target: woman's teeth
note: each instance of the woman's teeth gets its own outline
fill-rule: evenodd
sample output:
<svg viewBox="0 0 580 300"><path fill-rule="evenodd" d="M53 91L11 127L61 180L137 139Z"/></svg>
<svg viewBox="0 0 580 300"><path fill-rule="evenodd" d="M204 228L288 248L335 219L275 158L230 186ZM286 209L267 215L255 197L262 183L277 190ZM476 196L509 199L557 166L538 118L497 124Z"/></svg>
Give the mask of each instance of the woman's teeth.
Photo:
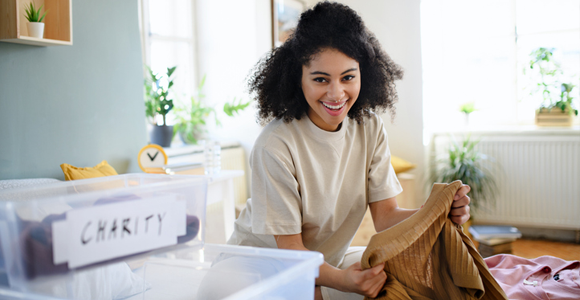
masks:
<svg viewBox="0 0 580 300"><path fill-rule="evenodd" d="M333 110L337 110L342 108L346 103L346 101L345 101L340 104L335 106L328 104L324 102L322 102L323 105L328 108Z"/></svg>

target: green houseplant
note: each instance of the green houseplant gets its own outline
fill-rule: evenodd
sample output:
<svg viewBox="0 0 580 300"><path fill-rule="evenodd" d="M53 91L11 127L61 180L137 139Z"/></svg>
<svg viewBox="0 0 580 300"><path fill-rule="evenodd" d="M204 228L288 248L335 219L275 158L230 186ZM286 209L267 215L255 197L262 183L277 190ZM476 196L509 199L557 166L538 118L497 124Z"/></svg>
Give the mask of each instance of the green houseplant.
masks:
<svg viewBox="0 0 580 300"><path fill-rule="evenodd" d="M491 171L485 164L486 161L492 162L488 156L476 150L476 146L479 142L471 139L469 135L461 142L457 142L454 137L445 156L436 161L431 174L431 182L438 182L449 183L456 180L460 180L471 187L469 194L473 211L474 215L484 202L489 201L493 202L495 199L497 188L495 180Z"/></svg>
<svg viewBox="0 0 580 300"><path fill-rule="evenodd" d="M574 84L561 82L563 72L559 63L555 61L553 55L555 48L547 48L541 47L534 50L530 53L530 60L527 68L532 73L528 74L534 79L535 84L531 89L530 94L533 95L541 94L543 100L540 106L536 111L536 124L543 126L571 125L573 116L578 114L578 110L573 107L574 97L571 93L575 86Z"/></svg>
<svg viewBox="0 0 580 300"><path fill-rule="evenodd" d="M37 38L43 38L44 30L44 25L43 21L48 11L46 11L41 16L41 11L44 5L41 5L38 9L34 6L34 2L30 2L28 6L25 7L25 17L29 22L27 25L29 36Z"/></svg>
<svg viewBox="0 0 580 300"><path fill-rule="evenodd" d="M475 107L475 102L468 102L460 105L459 110L461 112L465 114L465 122L467 126L469 123L469 115L473 112L477 110Z"/></svg>
<svg viewBox="0 0 580 300"><path fill-rule="evenodd" d="M169 147L173 136L173 126L167 126L167 115L174 107L173 101L170 97L171 91L174 84L173 77L176 67L167 68L166 74L164 75L154 73L148 66L146 68L148 73L144 81L144 85L145 91L144 95L146 115L147 118L150 123L150 129L149 127L151 143L159 145L163 147ZM162 124L158 125L158 118L162 117Z"/></svg>
<svg viewBox="0 0 580 300"><path fill-rule="evenodd" d="M215 111L212 107L208 107L201 101L205 96L202 92L205 82L206 77L204 76L197 88L196 95L190 98L190 102L184 105L179 105L175 107L176 117L176 123L174 127L174 134L178 134L184 143L189 144L196 144L200 138L202 133L204 132L203 125L206 125L206 120L210 114L214 114L216 124L219 124L219 120L215 116Z"/></svg>
<svg viewBox="0 0 580 300"><path fill-rule="evenodd" d="M558 108L563 112L567 112L571 114L573 113L578 116L578 110L573 108L573 105L572 105L574 98L571 93L572 91L576 86L571 83L562 83L561 86L560 100L555 103L554 102L553 108Z"/></svg>
<svg viewBox="0 0 580 300"><path fill-rule="evenodd" d="M191 97L189 102L184 105L179 105L175 107L176 117L176 123L174 127L174 133L178 135L185 144L196 144L202 138L202 134L206 132L205 127L207 124L207 119L213 114L216 126L221 124L213 107L206 106L202 100L205 96L202 92L205 83L206 77L204 76L197 88L196 95ZM231 102L226 102L223 107L223 111L229 116L232 117L250 105L249 101L245 103L235 99Z"/></svg>

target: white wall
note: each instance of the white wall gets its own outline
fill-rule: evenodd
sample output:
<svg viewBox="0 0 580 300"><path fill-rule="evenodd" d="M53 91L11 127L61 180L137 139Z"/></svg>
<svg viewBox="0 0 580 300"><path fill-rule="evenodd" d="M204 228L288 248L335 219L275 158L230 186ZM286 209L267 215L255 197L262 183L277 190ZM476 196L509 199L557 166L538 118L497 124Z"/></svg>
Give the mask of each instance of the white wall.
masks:
<svg viewBox="0 0 580 300"><path fill-rule="evenodd" d="M251 69L259 59L271 49L271 21L270 0L225 1L198 0L196 9L199 22L197 26L200 75L207 74L206 89L207 99L220 105L236 96L244 95L248 99L245 90L245 80ZM393 154L419 165L413 172L421 179L419 175L423 173L424 165L422 138L422 92L419 6L421 0L367 0L363 1L349 0L341 0L359 13L367 25L375 34L387 52L405 71L404 79L397 83L399 98L396 117L393 124L388 113L384 118L389 136L389 143ZM222 127L210 128L212 138L240 141L248 155L262 128L256 123L256 111L253 107L234 119L221 115ZM415 194L422 199L421 184L417 184ZM319 1L307 1L309 8Z"/></svg>

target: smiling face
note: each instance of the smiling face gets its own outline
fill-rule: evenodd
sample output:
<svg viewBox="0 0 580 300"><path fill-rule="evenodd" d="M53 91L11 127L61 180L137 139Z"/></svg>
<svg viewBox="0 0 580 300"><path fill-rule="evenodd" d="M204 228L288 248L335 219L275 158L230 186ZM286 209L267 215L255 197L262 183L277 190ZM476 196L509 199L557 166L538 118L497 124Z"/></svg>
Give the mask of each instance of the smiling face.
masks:
<svg viewBox="0 0 580 300"><path fill-rule="evenodd" d="M360 67L358 62L335 49L326 49L316 54L310 62L302 67L302 89L305 97L309 105L308 115L312 122L320 128L327 131L336 131L357 99L360 92L361 84L361 80Z"/></svg>

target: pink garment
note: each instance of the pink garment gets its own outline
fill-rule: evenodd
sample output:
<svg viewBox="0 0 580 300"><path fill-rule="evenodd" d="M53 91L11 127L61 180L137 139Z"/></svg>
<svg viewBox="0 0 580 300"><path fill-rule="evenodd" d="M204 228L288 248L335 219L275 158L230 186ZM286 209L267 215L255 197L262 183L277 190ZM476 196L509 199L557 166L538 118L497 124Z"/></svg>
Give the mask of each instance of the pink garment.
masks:
<svg viewBox="0 0 580 300"><path fill-rule="evenodd" d="M577 300L580 299L580 261L566 261L556 257L550 256L544 256L533 259L529 259L507 254L500 254L484 259L490 271L507 295L510 300L514 299L540 299L544 300L563 299Z"/></svg>

